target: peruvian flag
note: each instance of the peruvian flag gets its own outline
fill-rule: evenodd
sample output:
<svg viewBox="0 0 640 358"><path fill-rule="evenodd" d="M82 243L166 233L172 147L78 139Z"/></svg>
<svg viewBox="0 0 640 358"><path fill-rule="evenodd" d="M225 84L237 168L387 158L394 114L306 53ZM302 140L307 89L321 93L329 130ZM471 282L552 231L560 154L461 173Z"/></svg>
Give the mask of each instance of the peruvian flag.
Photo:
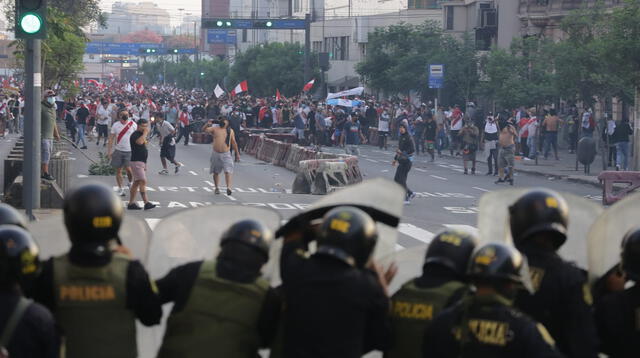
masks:
<svg viewBox="0 0 640 358"><path fill-rule="evenodd" d="M282 99L281 92L280 94L279 89L276 89L276 101L280 101Z"/></svg>
<svg viewBox="0 0 640 358"><path fill-rule="evenodd" d="M246 80L240 83L231 91L231 95L234 96L238 95L240 93L248 91L248 85Z"/></svg>
<svg viewBox="0 0 640 358"><path fill-rule="evenodd" d="M312 80L305 84L303 88L303 92L307 92L312 89L313 86L315 82L315 79L312 79Z"/></svg>

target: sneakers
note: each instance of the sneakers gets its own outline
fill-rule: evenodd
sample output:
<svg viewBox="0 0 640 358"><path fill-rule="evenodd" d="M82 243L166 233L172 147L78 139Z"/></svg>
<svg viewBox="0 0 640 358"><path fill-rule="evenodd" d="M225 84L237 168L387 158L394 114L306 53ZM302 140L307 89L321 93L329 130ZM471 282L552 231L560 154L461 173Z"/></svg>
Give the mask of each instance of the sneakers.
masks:
<svg viewBox="0 0 640 358"><path fill-rule="evenodd" d="M168 175L169 173L167 169L164 169L158 172L160 173L158 174L163 175Z"/></svg>
<svg viewBox="0 0 640 358"><path fill-rule="evenodd" d="M183 165L181 162L177 162L177 164L175 166L175 174L178 174L180 167L184 166Z"/></svg>
<svg viewBox="0 0 640 358"><path fill-rule="evenodd" d="M476 174L476 170L477 169L473 168L471 170L471 175L475 175Z"/></svg>
<svg viewBox="0 0 640 358"><path fill-rule="evenodd" d="M119 188L118 193L119 195L123 197L126 196L126 189L124 188Z"/></svg>
<svg viewBox="0 0 640 358"><path fill-rule="evenodd" d="M136 204L138 203L130 203L127 205L127 209L130 210L142 210L142 208L141 207ZM146 205L145 206L146 208Z"/></svg>
<svg viewBox="0 0 640 358"><path fill-rule="evenodd" d="M226 192L228 196L232 195L232 190L228 188L226 191Z"/></svg>
<svg viewBox="0 0 640 358"><path fill-rule="evenodd" d="M219 188L215 188L214 194L215 193L216 195L220 194L220 192Z"/></svg>
<svg viewBox="0 0 640 358"><path fill-rule="evenodd" d="M150 202L146 202L144 206L144 210L148 210L152 209L156 207L156 205Z"/></svg>
<svg viewBox="0 0 640 358"><path fill-rule="evenodd" d="M49 181L55 181L55 178L53 177L48 173L45 173L41 175L41 179L43 179Z"/></svg>
<svg viewBox="0 0 640 358"><path fill-rule="evenodd" d="M87 149L87 146L84 146L79 149Z"/></svg>
<svg viewBox="0 0 640 358"><path fill-rule="evenodd" d="M505 181L504 179L500 178L496 181L495 180L495 184L497 184L504 183Z"/></svg>
<svg viewBox="0 0 640 358"><path fill-rule="evenodd" d="M404 203L404 205L409 205L411 202L409 200L405 200Z"/></svg>
<svg viewBox="0 0 640 358"><path fill-rule="evenodd" d="M409 200L413 200L416 196L416 195L413 191L408 197Z"/></svg>

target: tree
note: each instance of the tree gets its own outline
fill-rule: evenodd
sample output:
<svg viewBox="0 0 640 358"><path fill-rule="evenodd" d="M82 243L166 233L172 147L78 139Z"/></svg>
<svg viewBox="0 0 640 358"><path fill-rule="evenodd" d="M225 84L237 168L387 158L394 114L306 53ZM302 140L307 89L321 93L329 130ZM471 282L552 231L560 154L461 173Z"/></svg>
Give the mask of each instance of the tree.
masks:
<svg viewBox="0 0 640 358"><path fill-rule="evenodd" d="M146 29L124 35L120 38L121 42L130 43L161 43L163 39L160 35L152 31Z"/></svg>
<svg viewBox="0 0 640 358"><path fill-rule="evenodd" d="M195 46L194 37L187 35L178 35L176 36L171 36L164 38L163 44L168 48L194 48Z"/></svg>
<svg viewBox="0 0 640 358"><path fill-rule="evenodd" d="M71 19L67 16L65 16L57 10L50 9L47 17L48 25L52 28L47 39L43 42L42 53L44 73L44 83L46 87L52 87L56 84L60 84L64 88L70 88L77 75L84 67L82 60L86 45L84 36L78 35Z"/></svg>
<svg viewBox="0 0 640 358"><path fill-rule="evenodd" d="M189 89L194 88L197 76L201 87L206 90L212 90L217 83L222 83L224 78L229 73L229 66L227 62L216 58L209 60L200 60L197 64L187 58L178 63L168 61L164 58L160 58L155 62L145 62L140 69L144 72L144 79L146 83L155 83L160 84L164 82L174 84L181 88Z"/></svg>
<svg viewBox="0 0 640 358"><path fill-rule="evenodd" d="M102 27L106 27L106 17L100 7L100 0L49 0L48 5L50 9L52 8L60 11L70 18L80 27L84 27L96 23Z"/></svg>
<svg viewBox="0 0 640 358"><path fill-rule="evenodd" d="M303 48L300 44L284 43L273 43L253 47L238 55L230 71L230 83L237 83L244 80L248 81L250 92L257 96L273 96L278 88L284 96L290 96L300 93L304 84L304 61ZM312 61L312 76L318 79L319 73L316 56L310 56Z"/></svg>

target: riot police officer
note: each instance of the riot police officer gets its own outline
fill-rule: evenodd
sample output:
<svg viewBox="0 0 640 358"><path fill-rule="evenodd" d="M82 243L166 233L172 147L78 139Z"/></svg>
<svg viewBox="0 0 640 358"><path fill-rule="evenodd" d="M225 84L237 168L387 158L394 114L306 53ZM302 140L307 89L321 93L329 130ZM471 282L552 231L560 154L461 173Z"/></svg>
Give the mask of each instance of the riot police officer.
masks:
<svg viewBox="0 0 640 358"><path fill-rule="evenodd" d="M0 203L0 225L15 225L25 229L27 228L26 218L22 215L16 209L9 205L4 203Z"/></svg>
<svg viewBox="0 0 640 358"><path fill-rule="evenodd" d="M557 252L567 239L568 207L563 197L553 191L542 189L533 189L522 196L509 208L511 233L516 247L527 256L530 267L533 295L525 291L520 291L515 303L517 307L540 322L546 327L557 342L559 350L568 357L597 358L597 335L591 309L592 298L586 272L561 258Z"/></svg>
<svg viewBox="0 0 640 358"><path fill-rule="evenodd" d="M148 327L159 323L162 313L155 287L141 263L120 252L127 252L125 248L119 246L118 232L123 218L123 206L120 200L110 188L101 184L85 184L69 191L64 200L64 221L71 243L71 249L67 254L52 258L45 263L37 287L35 298L53 312L65 338L66 358L103 357L137 357L136 331L135 318Z"/></svg>
<svg viewBox="0 0 640 358"><path fill-rule="evenodd" d="M35 242L27 231L15 225L0 225L0 356L7 355L14 357L41 357L54 358L59 356L59 346L53 316L45 307L27 299L22 295L28 286L39 272L40 266L38 255L39 251ZM0 212L1 220L5 220L7 211L4 205ZM20 214L16 212L14 218L19 218Z"/></svg>
<svg viewBox="0 0 640 358"><path fill-rule="evenodd" d="M601 351L612 358L626 358L637 357L640 350L640 328L637 323L640 310L640 270L640 227L629 231L625 236L622 243L621 263L620 268L626 279L633 282L633 286L623 290L615 292L605 296L597 303L595 312L599 335L601 339Z"/></svg>
<svg viewBox="0 0 640 358"><path fill-rule="evenodd" d="M272 341L278 322L281 306L281 301L275 291L261 275L261 268L268 260L270 243L273 238L272 232L263 224L254 220L243 220L232 225L223 235L220 242L221 250L216 260L207 260L188 263L173 269L163 278L157 282L162 302L174 302L173 310L168 319L166 332L158 357L162 358L175 357L240 357L253 358L257 356L259 348L268 346Z"/></svg>
<svg viewBox="0 0 640 358"><path fill-rule="evenodd" d="M427 250L424 262L422 276L411 280L403 285L391 298L391 313L393 329L393 347L385 353L385 358L402 357L409 358L422 356L421 351L422 341L426 327L439 312L457 302L464 294L468 288L465 277L466 270L469 259L476 245L477 240L471 235L463 232L452 230L444 230L434 237Z"/></svg>
<svg viewBox="0 0 640 358"><path fill-rule="evenodd" d="M319 234L307 229L311 226L302 224L298 230L290 230L285 234L280 264L285 304L284 319L284 358L309 357L353 358L359 357L374 349L384 350L389 347L390 325L387 315L389 308L389 300L386 294L386 280L366 267L378 237L376 224L370 216L358 208L338 205L323 216ZM317 240L317 251L308 258L306 254L308 242Z"/></svg>
<svg viewBox="0 0 640 358"><path fill-rule="evenodd" d="M469 277L475 288L475 294L467 296L454 306L444 311L434 319L425 331L423 350L423 356L443 358L452 357L494 358L503 357L527 358L532 357L559 358L563 355L555 349L552 338L543 326L515 309L512 305L518 286L523 283L523 269L526 265L526 259L516 249L500 243L489 243L478 248L471 257L468 272Z"/></svg>

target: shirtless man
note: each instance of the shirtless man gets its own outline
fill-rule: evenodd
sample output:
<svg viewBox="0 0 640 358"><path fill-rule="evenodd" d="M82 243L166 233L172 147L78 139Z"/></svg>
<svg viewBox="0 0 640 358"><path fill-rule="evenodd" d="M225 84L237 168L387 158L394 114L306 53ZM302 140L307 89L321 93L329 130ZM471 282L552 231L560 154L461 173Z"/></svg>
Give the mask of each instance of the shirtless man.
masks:
<svg viewBox="0 0 640 358"><path fill-rule="evenodd" d="M518 134L512 122L511 118L501 129L499 137L499 153L498 157L499 173L499 179L495 182L496 184L503 183L508 181L511 186L514 182L513 178L515 149L515 139L517 138Z"/></svg>
<svg viewBox="0 0 640 358"><path fill-rule="evenodd" d="M240 157L233 129L230 128L229 121L226 117L221 116L219 119L219 126L213 126L213 120L209 120L203 127L204 132L212 134L213 138L213 149L210 164L210 172L213 176L215 187L215 194L220 194L219 185L219 174L224 170L226 186L227 187L226 194L232 195L232 176L234 164L230 150L232 147L235 154L235 162L239 161Z"/></svg>

